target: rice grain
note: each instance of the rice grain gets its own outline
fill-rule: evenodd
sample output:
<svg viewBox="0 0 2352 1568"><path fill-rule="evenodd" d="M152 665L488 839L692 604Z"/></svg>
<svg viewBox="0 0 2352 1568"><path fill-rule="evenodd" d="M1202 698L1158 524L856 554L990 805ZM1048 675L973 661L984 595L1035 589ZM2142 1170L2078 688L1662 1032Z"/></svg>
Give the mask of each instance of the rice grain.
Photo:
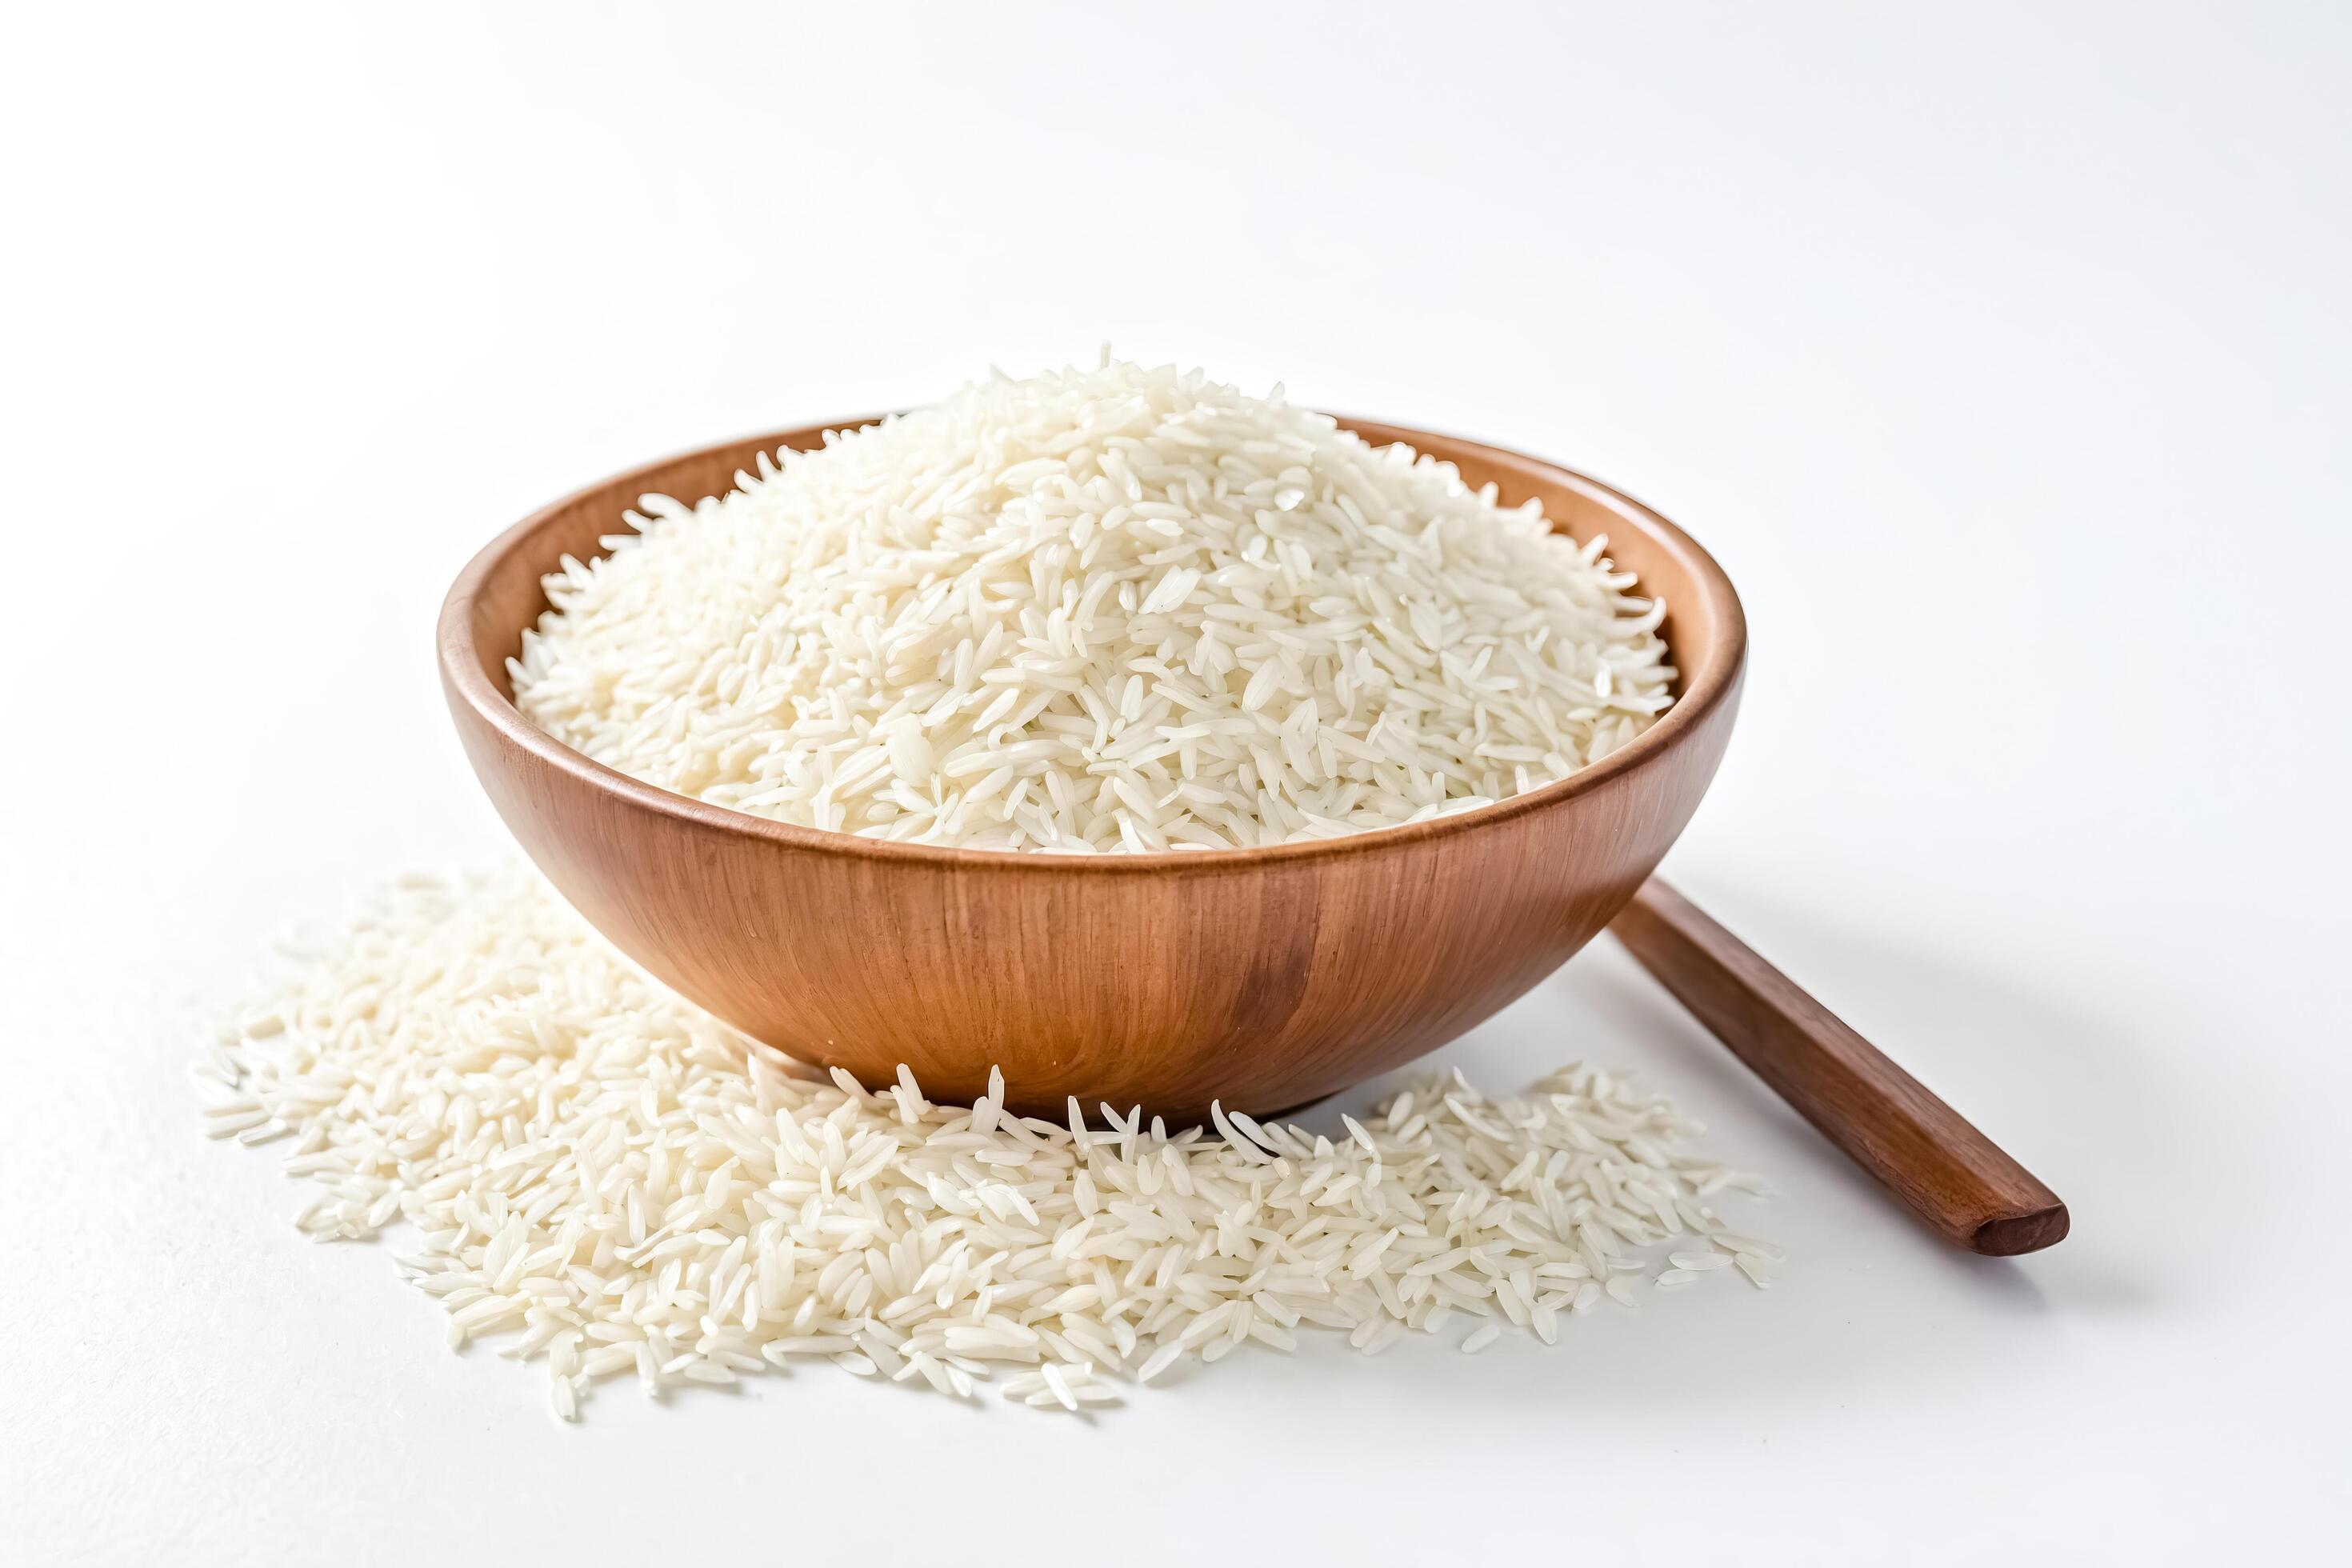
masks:
<svg viewBox="0 0 2352 1568"><path fill-rule="evenodd" d="M1377 449L1321 415L1176 371L1107 362L1096 370L983 382L934 405L761 462L732 493L691 503L649 495L602 556L546 577L550 605L509 666L517 705L541 729L597 761L677 793L801 826L888 839L1010 850L1133 853L1271 844L1378 829L1487 805L1552 782L1624 746L1668 707L1674 673L1657 629L1665 611L1589 544L1552 531L1537 503L1507 509L1446 464L1399 446Z"/></svg>
<svg viewBox="0 0 2352 1568"><path fill-rule="evenodd" d="M1675 1253L1671 1274L1696 1279L1696 1260L1726 1258L1760 1287L1776 1251L1730 1231L1696 1194L1691 1173L1718 1169L1674 1152L1697 1128L1619 1075L1570 1067L1511 1099L1488 1100L1455 1076L1420 1080L1334 1137L1217 1109L1211 1127L1171 1130L1133 1110L1071 1126L1006 1111L1001 1079L974 1107L933 1105L908 1073L880 1093L768 1051L663 989L611 949L533 873L401 881L289 969L253 1015L271 1021L225 1044L232 1095L207 1123L261 1114L299 1131L289 1172L322 1188L297 1222L319 1239L372 1237L388 1223L415 1227L399 1272L443 1307L453 1350L479 1335L513 1336L507 1354L549 1360L552 1408L568 1420L593 1384L631 1372L649 1394L683 1381L719 1386L808 1357L966 1397L993 1365L1012 1364L1005 1397L1066 1412L1116 1399L1105 1378L1150 1382L1190 1356L1213 1363L1252 1340L1285 1351L1301 1324L1336 1331L1369 1354L1465 1315L1484 1320L1461 1343L1474 1354L1515 1322L1550 1341L1563 1308L1589 1311L1604 1293L1632 1305L1633 1283L1678 1237L1723 1249ZM1659 1197L1645 1215L1602 1201L1638 1189Z"/></svg>

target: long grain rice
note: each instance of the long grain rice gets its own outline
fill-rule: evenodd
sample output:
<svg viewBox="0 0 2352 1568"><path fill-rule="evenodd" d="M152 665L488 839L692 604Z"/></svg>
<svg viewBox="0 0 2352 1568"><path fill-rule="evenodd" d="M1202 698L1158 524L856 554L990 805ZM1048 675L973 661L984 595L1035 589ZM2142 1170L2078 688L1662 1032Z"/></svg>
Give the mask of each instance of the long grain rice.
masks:
<svg viewBox="0 0 2352 1568"><path fill-rule="evenodd" d="M1011 850L1146 852L1305 840L1404 824L1486 805L1549 784L1626 745L1668 707L1673 672L1657 629L1665 610L1589 544L1551 531L1537 501L1507 510L1445 464L1398 446L1376 449L1321 415L1174 371L1105 362L1098 370L981 383L940 405L768 460L720 499L644 498L598 560L569 561L545 582L551 605L509 663L518 706L542 729L596 760L675 792L794 824L877 837Z"/></svg>
<svg viewBox="0 0 2352 1568"><path fill-rule="evenodd" d="M1684 1238L1674 1272L1696 1280L1719 1253L1760 1287L1774 1251L1725 1228L1701 1190L1756 1191L1753 1180L1675 1149L1698 1128L1617 1075L1571 1067L1512 1099L1487 1100L1456 1075L1420 1080L1337 1137L1217 1110L1213 1129L1169 1130L1136 1110L1066 1126L1006 1111L1001 1085L975 1106L930 1104L908 1075L882 1093L770 1052L667 992L612 950L533 873L482 879L407 879L380 893L349 927L292 956L278 982L218 1033L197 1075L224 1098L204 1115L215 1137L257 1116L296 1138L288 1170L320 1189L295 1222L318 1239L362 1239L397 1223L415 1234L400 1271L448 1313L448 1343L513 1334L509 1353L550 1362L552 1408L568 1420L595 1383L630 1373L653 1394L688 1383L723 1385L803 1356L966 1397L1003 1363L1023 1369L1001 1387L1016 1403L1066 1411L1100 1404L1192 1358L1214 1361L1249 1340L1287 1350L1298 1324L1333 1330L1370 1353L1463 1314L1486 1321L1462 1345L1481 1350L1507 1320L1549 1338L1563 1309L1590 1310L1603 1290L1627 1303L1663 1247Z"/></svg>

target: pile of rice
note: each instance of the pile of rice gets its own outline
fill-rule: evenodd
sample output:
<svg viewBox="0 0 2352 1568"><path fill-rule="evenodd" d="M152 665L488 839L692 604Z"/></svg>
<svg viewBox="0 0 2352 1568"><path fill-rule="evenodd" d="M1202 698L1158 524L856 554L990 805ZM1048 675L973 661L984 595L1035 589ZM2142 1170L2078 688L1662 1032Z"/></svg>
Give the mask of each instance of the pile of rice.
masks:
<svg viewBox="0 0 2352 1568"><path fill-rule="evenodd" d="M1272 844L1381 828L1491 803L1559 779L1626 744L1667 707L1673 673L1657 629L1664 611L1601 555L1549 531L1538 503L1506 510L1441 461L1366 444L1323 416L1174 371L1107 363L1097 370L979 384L941 404L761 465L735 492L692 506L649 496L604 557L548 577L549 610L510 665L518 704L541 729L605 764L688 796L803 826L876 837L1009 850L1130 852Z"/></svg>
<svg viewBox="0 0 2352 1568"><path fill-rule="evenodd" d="M1424 1081L1328 1136L1219 1113L1213 1131L1176 1131L1102 1107L1061 1125L1008 1114L999 1091L971 1106L932 1105L909 1078L879 1094L774 1055L661 988L611 949L534 874L481 880L409 879L387 889L350 926L293 953L277 984L222 1031L198 1070L216 1089L206 1128L249 1143L291 1138L285 1169L319 1185L296 1224L320 1239L361 1238L404 1221L416 1236L402 1271L447 1311L449 1343L510 1333L506 1355L549 1360L555 1412L569 1420L595 1379L632 1373L652 1393L679 1383L727 1384L801 1356L970 1398L981 1381L1029 1405L1083 1411L1191 1356L1214 1362L1249 1341L1286 1351L1300 1326L1324 1327L1374 1352L1417 1329L1482 1350L1507 1323L1550 1342L1566 1314L1730 1270L1763 1286L1777 1252L1728 1230L1707 1199L1750 1181L1675 1148L1696 1127L1614 1075L1570 1068L1513 1099L1488 1100L1456 1078Z"/></svg>

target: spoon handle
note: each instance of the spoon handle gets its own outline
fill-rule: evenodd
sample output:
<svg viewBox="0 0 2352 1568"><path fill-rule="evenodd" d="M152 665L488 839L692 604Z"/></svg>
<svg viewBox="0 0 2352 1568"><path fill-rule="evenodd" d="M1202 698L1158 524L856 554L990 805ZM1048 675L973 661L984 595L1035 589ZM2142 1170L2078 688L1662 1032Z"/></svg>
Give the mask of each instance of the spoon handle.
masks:
<svg viewBox="0 0 2352 1568"><path fill-rule="evenodd" d="M1963 1118L1749 948L1663 881L1653 877L1610 927L1640 963L1773 1089L1947 1240L1979 1253L2004 1257L2053 1246L2069 1232L2068 1210L2052 1191Z"/></svg>

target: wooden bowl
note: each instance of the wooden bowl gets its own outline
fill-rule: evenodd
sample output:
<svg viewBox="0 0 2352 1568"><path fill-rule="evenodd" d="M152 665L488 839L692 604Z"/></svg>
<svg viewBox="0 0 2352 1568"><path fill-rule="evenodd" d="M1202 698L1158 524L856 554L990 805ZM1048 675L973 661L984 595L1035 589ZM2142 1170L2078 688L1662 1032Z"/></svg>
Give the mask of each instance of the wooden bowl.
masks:
<svg viewBox="0 0 2352 1568"><path fill-rule="evenodd" d="M685 798L600 765L541 732L514 708L505 663L546 605L540 580L567 553L587 560L643 493L693 500L729 489L761 448L809 447L853 420L725 443L635 468L551 504L490 542L457 578L438 621L438 656L446 696L473 768L506 823L554 886L618 947L688 999L785 1052L886 1085L904 1062L934 1099L967 1101L984 1091L991 1064L1002 1065L1016 1108L1059 1117L1067 1097L1195 1119L1214 1100L1255 1112L1295 1108L1392 1068L1452 1039L1518 996L1578 951L1627 903L1687 822L1719 763L1738 707L1747 632L1737 594L1717 563L1680 530L1619 491L1538 458L1409 428L1343 420L1375 444L1401 439L1454 462L1471 485L1496 482L1507 505L1537 495L1558 527L1582 540L1605 531L1611 555L1670 605L1663 631L1681 674L1676 704L1638 740L1583 772L1520 797L1444 819L1319 842L1232 850L1076 858L895 844L787 825Z"/></svg>

